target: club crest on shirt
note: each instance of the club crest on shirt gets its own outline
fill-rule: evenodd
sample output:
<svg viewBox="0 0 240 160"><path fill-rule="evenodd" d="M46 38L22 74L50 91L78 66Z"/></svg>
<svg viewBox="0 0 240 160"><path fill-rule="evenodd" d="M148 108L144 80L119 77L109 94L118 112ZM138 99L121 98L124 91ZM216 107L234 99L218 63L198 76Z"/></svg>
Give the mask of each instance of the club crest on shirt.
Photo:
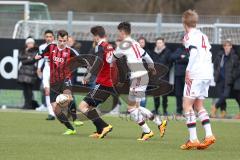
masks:
<svg viewBox="0 0 240 160"><path fill-rule="evenodd" d="M67 57L68 53L69 52L63 52L62 55L63 53L63 57Z"/></svg>
<svg viewBox="0 0 240 160"><path fill-rule="evenodd" d="M114 48L110 45L108 45L107 48L109 50L113 49Z"/></svg>

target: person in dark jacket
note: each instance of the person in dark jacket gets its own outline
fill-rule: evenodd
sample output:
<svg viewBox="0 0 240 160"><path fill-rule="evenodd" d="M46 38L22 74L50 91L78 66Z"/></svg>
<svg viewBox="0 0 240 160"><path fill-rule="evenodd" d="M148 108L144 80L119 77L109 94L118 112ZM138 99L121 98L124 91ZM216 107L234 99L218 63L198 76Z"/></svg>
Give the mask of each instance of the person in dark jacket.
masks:
<svg viewBox="0 0 240 160"><path fill-rule="evenodd" d="M69 36L68 41L68 46L74 49L79 53L80 53L81 47L82 46L80 42L76 41L76 40L73 36Z"/></svg>
<svg viewBox="0 0 240 160"><path fill-rule="evenodd" d="M37 53L38 53L38 49L35 45L35 42L33 38L27 38L25 43L26 45L24 49L19 55L19 62L23 63L22 64L18 72L18 81L22 86L23 87L24 103L23 109L34 109L33 105L32 107L33 97L33 87L34 85L37 81L37 72L36 61L34 58Z"/></svg>
<svg viewBox="0 0 240 160"><path fill-rule="evenodd" d="M172 64L171 63L171 51L166 47L165 43L164 38L161 37L156 39L156 45L153 52L150 52L149 54L153 61L158 64L162 64L168 67L168 69L170 69ZM168 105L168 99L167 95L163 95L162 97L162 101L163 113L164 115L168 115L167 109ZM159 114L160 101L160 97L154 97L154 107L155 107L153 111L151 111L155 114ZM169 71L162 79L166 81L169 81Z"/></svg>
<svg viewBox="0 0 240 160"><path fill-rule="evenodd" d="M177 48L175 52L171 54L171 60L173 61L174 65L174 85L176 100L176 111L177 115L181 116L182 114L183 108L182 103L183 105L183 94L185 82L185 74L188 63L188 60L189 56L184 46L180 46L182 47Z"/></svg>
<svg viewBox="0 0 240 160"><path fill-rule="evenodd" d="M239 59L240 57L238 57L238 59L236 67L234 68L233 75L234 82L233 85L234 95L239 107L239 113L233 118L238 119L240 119L240 59Z"/></svg>
<svg viewBox="0 0 240 160"><path fill-rule="evenodd" d="M233 83L233 71L235 67L237 64L238 57L232 47L232 44L230 40L226 40L223 44L223 46L224 50L220 51L214 61L214 79L216 83L216 87L219 99L218 100L215 105L215 106L212 107L211 112L211 116L214 117L216 116L217 109L220 108L221 112L221 118L227 117L226 116L226 109L227 105L226 102L226 98L229 97L230 93Z"/></svg>

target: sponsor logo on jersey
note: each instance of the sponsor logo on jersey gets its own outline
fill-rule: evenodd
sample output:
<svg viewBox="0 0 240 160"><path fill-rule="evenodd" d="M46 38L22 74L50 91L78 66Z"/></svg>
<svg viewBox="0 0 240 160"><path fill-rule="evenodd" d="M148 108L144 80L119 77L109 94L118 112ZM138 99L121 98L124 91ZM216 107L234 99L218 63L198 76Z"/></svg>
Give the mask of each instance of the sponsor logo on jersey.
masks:
<svg viewBox="0 0 240 160"><path fill-rule="evenodd" d="M64 62L64 58L56 57L54 55L53 60L55 62L63 63Z"/></svg>

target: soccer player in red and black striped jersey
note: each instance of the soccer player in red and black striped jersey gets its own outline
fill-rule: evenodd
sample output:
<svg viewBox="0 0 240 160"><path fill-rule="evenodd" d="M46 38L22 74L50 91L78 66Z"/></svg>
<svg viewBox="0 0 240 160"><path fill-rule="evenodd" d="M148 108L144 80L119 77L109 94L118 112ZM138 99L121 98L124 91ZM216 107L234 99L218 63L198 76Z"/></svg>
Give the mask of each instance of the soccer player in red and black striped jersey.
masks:
<svg viewBox="0 0 240 160"><path fill-rule="evenodd" d="M112 126L108 124L101 118L100 118L98 113L95 108L101 103L103 103L110 95L116 96L116 94L113 87L113 83L114 75L111 73L115 73L115 65L107 63L106 59L108 56L108 54L112 54L114 50L111 44L107 43L106 36L104 28L101 26L96 26L91 28L91 32L93 35L94 41L95 41L97 45L95 49L97 57L96 56L95 61L92 68L85 78L83 79L82 83L85 84L89 81L89 79L93 73L95 71L99 69L96 80L96 86L88 93L84 99L80 104L79 107L81 111L87 118L91 120L96 127L97 131L93 133L90 137L97 138L103 138L112 130Z"/></svg>
<svg viewBox="0 0 240 160"><path fill-rule="evenodd" d="M68 135L75 134L76 134L76 131L69 121L67 117L62 111L59 105L55 102L58 95L62 93L68 95L69 99L69 104L72 99L71 84L72 72L69 67L69 63L71 59L79 55L78 52L71 48L67 46L68 37L68 33L64 30L60 30L57 34L57 44L49 44L46 48L41 55L37 55L34 59L40 59L44 57L47 57L49 61L50 69L50 100L54 111L59 121L65 125L68 129L64 134Z"/></svg>

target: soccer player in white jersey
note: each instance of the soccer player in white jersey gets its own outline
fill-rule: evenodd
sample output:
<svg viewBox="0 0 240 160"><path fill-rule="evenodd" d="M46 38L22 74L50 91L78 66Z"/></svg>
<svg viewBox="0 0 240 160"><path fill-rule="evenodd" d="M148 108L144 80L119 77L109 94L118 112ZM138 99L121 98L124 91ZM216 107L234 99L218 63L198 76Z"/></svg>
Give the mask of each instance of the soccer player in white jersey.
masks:
<svg viewBox="0 0 240 160"><path fill-rule="evenodd" d="M155 70L153 61L145 50L141 48L138 42L131 38L130 34L131 34L131 24L127 22L123 22L118 25L119 38L122 42L120 44L117 48L115 52L108 54L108 63L118 59L124 56L126 56L128 66L131 72L130 83L131 81L128 99L128 111L131 117L142 129L142 136L137 140L145 141L152 137L154 134L150 129L145 121L148 119L154 121L157 125L160 131L161 138L163 136L166 128L167 122L166 120L162 121L157 117L154 116L149 110L145 108L140 106L140 102L142 98L145 98L145 92L149 81L148 72L145 68L143 63L143 59L148 63L148 69L152 74L156 74L156 70Z"/></svg>
<svg viewBox="0 0 240 160"><path fill-rule="evenodd" d="M181 149L187 150L190 149L205 149L207 148L216 141L215 137L213 135L211 127L208 113L204 107L204 98L208 96L208 92L209 86L213 78L213 74L212 55L210 51L211 45L209 44L208 37L199 30L196 27L198 20L198 14L192 10L188 10L183 13L182 20L183 24L186 34L184 37L184 43L185 47L189 52L190 56L189 57L189 61L188 65L186 69L185 84L183 102L183 107L187 125L189 133L189 140L185 144L181 145ZM200 120L204 129L206 134L204 140L200 143L197 136L196 127L196 117L195 112L197 113Z"/></svg>
<svg viewBox="0 0 240 160"><path fill-rule="evenodd" d="M38 66L38 71L37 71L39 76L41 76L42 80L42 82L45 94L45 99L49 115L48 116L46 119L47 120L55 120L55 115L53 111L53 109L50 102L50 69L48 61L48 59L44 58L40 60L39 59ZM46 30L44 34L45 43L39 46L39 54L43 54L42 53L49 44L54 42L54 35L53 31L49 30ZM43 70L41 74L41 69L43 67ZM44 65L44 67L42 66Z"/></svg>

